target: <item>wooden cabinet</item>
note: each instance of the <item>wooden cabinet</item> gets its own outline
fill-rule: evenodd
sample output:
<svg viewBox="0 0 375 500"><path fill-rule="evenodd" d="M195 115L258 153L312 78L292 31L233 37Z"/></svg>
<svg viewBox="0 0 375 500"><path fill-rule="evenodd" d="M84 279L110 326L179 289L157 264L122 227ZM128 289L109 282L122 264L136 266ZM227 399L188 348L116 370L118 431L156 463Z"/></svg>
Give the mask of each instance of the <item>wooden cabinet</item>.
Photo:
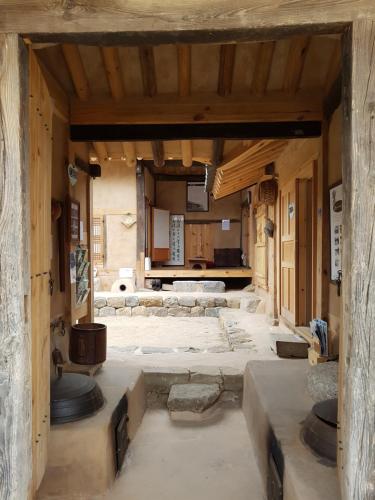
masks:
<svg viewBox="0 0 375 500"><path fill-rule="evenodd" d="M211 224L185 224L185 251L186 253L185 264L188 264L189 259L204 259L208 261L214 261L213 242L213 233Z"/></svg>

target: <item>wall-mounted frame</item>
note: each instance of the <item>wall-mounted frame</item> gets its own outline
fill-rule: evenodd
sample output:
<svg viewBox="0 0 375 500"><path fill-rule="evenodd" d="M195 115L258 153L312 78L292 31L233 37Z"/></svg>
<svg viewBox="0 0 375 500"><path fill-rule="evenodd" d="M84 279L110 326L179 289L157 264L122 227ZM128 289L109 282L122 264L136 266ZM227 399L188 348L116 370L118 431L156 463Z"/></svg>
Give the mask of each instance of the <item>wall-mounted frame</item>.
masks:
<svg viewBox="0 0 375 500"><path fill-rule="evenodd" d="M330 280L335 281L339 278L339 274L342 269L342 224L343 202L343 192L342 181L334 185L329 188L329 205L330 227Z"/></svg>
<svg viewBox="0 0 375 500"><path fill-rule="evenodd" d="M204 181L187 181L186 186L186 212L209 212L209 194L205 190Z"/></svg>
<svg viewBox="0 0 375 500"><path fill-rule="evenodd" d="M66 201L67 207L67 238L69 242L74 243L79 243L80 239L80 202L68 196Z"/></svg>

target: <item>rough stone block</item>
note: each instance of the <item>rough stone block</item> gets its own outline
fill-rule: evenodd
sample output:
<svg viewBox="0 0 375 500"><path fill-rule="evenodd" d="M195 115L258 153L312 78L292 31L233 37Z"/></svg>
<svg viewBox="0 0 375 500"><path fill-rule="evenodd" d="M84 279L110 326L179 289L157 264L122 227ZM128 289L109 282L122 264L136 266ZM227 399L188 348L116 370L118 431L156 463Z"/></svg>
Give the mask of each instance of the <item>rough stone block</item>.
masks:
<svg viewBox="0 0 375 500"><path fill-rule="evenodd" d="M132 316L146 316L148 315L147 310L148 309L144 306L137 306L132 308Z"/></svg>
<svg viewBox="0 0 375 500"><path fill-rule="evenodd" d="M221 373L223 378L224 384L224 391L233 391L242 392L243 388L243 375L242 371L235 368L228 367L221 368Z"/></svg>
<svg viewBox="0 0 375 500"><path fill-rule="evenodd" d="M199 282L193 281L174 281L173 284L174 291L179 292L192 292L197 291L197 283Z"/></svg>
<svg viewBox="0 0 375 500"><path fill-rule="evenodd" d="M107 304L107 300L105 298L99 297L94 299L94 307L99 308L99 309L106 306Z"/></svg>
<svg viewBox="0 0 375 500"><path fill-rule="evenodd" d="M218 421L223 416L224 410L224 406L220 402L220 398L214 405L201 412L187 411L170 411L169 413L172 421L190 424L205 424L212 421Z"/></svg>
<svg viewBox="0 0 375 500"><path fill-rule="evenodd" d="M227 307L230 308L238 309L240 308L240 304L241 300L240 297L233 297L229 298L229 297L226 299L227 303Z"/></svg>
<svg viewBox="0 0 375 500"><path fill-rule="evenodd" d="M253 294L249 297L242 297L241 300L240 305L240 309L251 313L255 313L261 300L260 297L256 296L257 295Z"/></svg>
<svg viewBox="0 0 375 500"><path fill-rule="evenodd" d="M338 363L335 361L316 364L318 365L310 366L307 379L307 390L312 399L317 402L338 397Z"/></svg>
<svg viewBox="0 0 375 500"><path fill-rule="evenodd" d="M196 306L191 308L191 316L196 317L201 317L205 316L205 311L204 307L198 306Z"/></svg>
<svg viewBox="0 0 375 500"><path fill-rule="evenodd" d="M107 305L111 307L117 308L121 308L125 306L125 297L117 296L113 297L108 297L107 300Z"/></svg>
<svg viewBox="0 0 375 500"><path fill-rule="evenodd" d="M193 307L196 305L196 301L195 297L189 296L182 296L178 298L179 305L182 306L189 307Z"/></svg>
<svg viewBox="0 0 375 500"><path fill-rule="evenodd" d="M220 388L218 384L182 384L178 385L172 385L168 399L167 406L170 411L183 411L202 412L214 404L219 397L221 392Z"/></svg>
<svg viewBox="0 0 375 500"><path fill-rule="evenodd" d="M149 316L153 316L164 317L168 315L168 309L164 307L148 307L147 310L147 312Z"/></svg>
<svg viewBox="0 0 375 500"><path fill-rule="evenodd" d="M135 307L139 305L139 298L136 296L127 296L125 300L126 302L126 306L133 307Z"/></svg>
<svg viewBox="0 0 375 500"><path fill-rule="evenodd" d="M215 306L218 307L227 307L227 303L226 298L218 297L216 297L215 300Z"/></svg>
<svg viewBox="0 0 375 500"><path fill-rule="evenodd" d="M164 394L168 394L172 385L180 384L184 384L188 383L190 374L188 369L180 368L173 368L169 367L167 368L145 368L143 369L146 392L151 392Z"/></svg>
<svg viewBox="0 0 375 500"><path fill-rule="evenodd" d="M220 309L219 307L214 307L212 308L206 308L205 311L205 316L208 317L214 317L218 318L219 317L219 313Z"/></svg>
<svg viewBox="0 0 375 500"><path fill-rule="evenodd" d="M116 310L114 307L104 306L106 307L102 307L99 311L99 316L113 316L116 314Z"/></svg>
<svg viewBox="0 0 375 500"><path fill-rule="evenodd" d="M116 310L116 315L121 316L131 316L132 314L132 308L130 307L122 307Z"/></svg>
<svg viewBox="0 0 375 500"><path fill-rule="evenodd" d="M215 298L213 297L198 297L196 300L198 306L200 306L206 308L211 307L215 307Z"/></svg>
<svg viewBox="0 0 375 500"><path fill-rule="evenodd" d="M163 300L162 296L156 297L152 297L154 296L150 297L139 297L139 302L140 306L151 307L162 307L163 305Z"/></svg>
<svg viewBox="0 0 375 500"><path fill-rule="evenodd" d="M201 281L200 284L201 287L203 292L216 293L224 293L225 291L225 283L221 281Z"/></svg>
<svg viewBox="0 0 375 500"><path fill-rule="evenodd" d="M178 306L174 307L168 308L168 315L170 316L181 317L185 317L190 316L190 312L191 310L189 307Z"/></svg>
<svg viewBox="0 0 375 500"><path fill-rule="evenodd" d="M95 307L94 308L94 316L98 316L99 314L99 309Z"/></svg>
<svg viewBox="0 0 375 500"><path fill-rule="evenodd" d="M190 369L190 382L198 384L215 384L223 385L223 380L221 372L219 368L215 367L207 366L209 367L202 366L198 366Z"/></svg>
<svg viewBox="0 0 375 500"><path fill-rule="evenodd" d="M163 302L164 307L171 307L178 306L178 298L175 296L171 296L167 297L164 297Z"/></svg>

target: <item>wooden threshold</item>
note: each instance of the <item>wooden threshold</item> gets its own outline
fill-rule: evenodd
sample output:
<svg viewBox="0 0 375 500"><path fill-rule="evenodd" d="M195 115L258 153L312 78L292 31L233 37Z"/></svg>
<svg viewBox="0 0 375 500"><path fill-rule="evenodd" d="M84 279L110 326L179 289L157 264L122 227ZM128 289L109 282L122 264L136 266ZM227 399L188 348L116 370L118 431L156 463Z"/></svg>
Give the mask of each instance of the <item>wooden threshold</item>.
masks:
<svg viewBox="0 0 375 500"><path fill-rule="evenodd" d="M244 268L226 268L204 269L189 269L164 268L160 269L153 269L149 271L145 271L145 278L252 278L252 269Z"/></svg>

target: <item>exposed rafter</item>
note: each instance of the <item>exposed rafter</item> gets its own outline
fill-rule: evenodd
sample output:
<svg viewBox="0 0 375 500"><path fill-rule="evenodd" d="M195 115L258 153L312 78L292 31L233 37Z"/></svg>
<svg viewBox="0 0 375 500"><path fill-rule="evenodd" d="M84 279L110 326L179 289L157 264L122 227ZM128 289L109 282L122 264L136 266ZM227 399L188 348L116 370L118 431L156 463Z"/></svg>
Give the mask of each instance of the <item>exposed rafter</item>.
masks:
<svg viewBox="0 0 375 500"><path fill-rule="evenodd" d="M189 45L177 45L178 65L178 71L179 93L180 97L185 97L190 95L191 87L191 49ZM191 167L193 160L193 151L192 144L191 140L184 140L180 142L181 150L182 162L184 167Z"/></svg>
<svg viewBox="0 0 375 500"><path fill-rule="evenodd" d="M101 161L105 160L109 157L108 156L106 145L104 142L99 142L99 141L93 143L94 149L97 156Z"/></svg>
<svg viewBox="0 0 375 500"><path fill-rule="evenodd" d="M310 37L306 36L299 36L291 39L289 52L284 77L284 90L291 94L295 94L299 88L300 83L308 48L310 41Z"/></svg>
<svg viewBox="0 0 375 500"><path fill-rule="evenodd" d="M251 92L256 95L262 95L266 92L274 53L275 45L275 41L269 41L267 42L262 42L259 44L256 61L255 68L251 85Z"/></svg>
<svg viewBox="0 0 375 500"><path fill-rule="evenodd" d="M130 167L135 167L137 162L136 155L136 150L134 142L123 142L122 145L123 152L126 160L127 165Z"/></svg>
<svg viewBox="0 0 375 500"><path fill-rule="evenodd" d="M220 49L220 60L218 82L218 94L221 96L225 96L230 94L232 90L233 76L234 67L236 50L236 44L228 44L226 45L222 45Z"/></svg>
<svg viewBox="0 0 375 500"><path fill-rule="evenodd" d="M80 100L87 101L90 97L90 89L89 84L84 68L81 56L77 45L69 44L63 44L62 49L73 83L76 93Z"/></svg>
<svg viewBox="0 0 375 500"><path fill-rule="evenodd" d="M124 86L121 72L121 68L119 56L118 49L117 47L101 47L101 51L109 87L110 87L111 93L115 101L121 101L125 96Z"/></svg>
<svg viewBox="0 0 375 500"><path fill-rule="evenodd" d="M165 164L164 153L164 149L163 142L161 141L154 141L150 144L152 145L152 149L155 167L163 167Z"/></svg>
<svg viewBox="0 0 375 500"><path fill-rule="evenodd" d="M157 87L155 65L153 46L139 46L139 54L141 69L144 95L147 97L154 97L157 93ZM154 157L155 167L161 167L165 164L164 155L164 147L162 141L157 141L151 143Z"/></svg>

